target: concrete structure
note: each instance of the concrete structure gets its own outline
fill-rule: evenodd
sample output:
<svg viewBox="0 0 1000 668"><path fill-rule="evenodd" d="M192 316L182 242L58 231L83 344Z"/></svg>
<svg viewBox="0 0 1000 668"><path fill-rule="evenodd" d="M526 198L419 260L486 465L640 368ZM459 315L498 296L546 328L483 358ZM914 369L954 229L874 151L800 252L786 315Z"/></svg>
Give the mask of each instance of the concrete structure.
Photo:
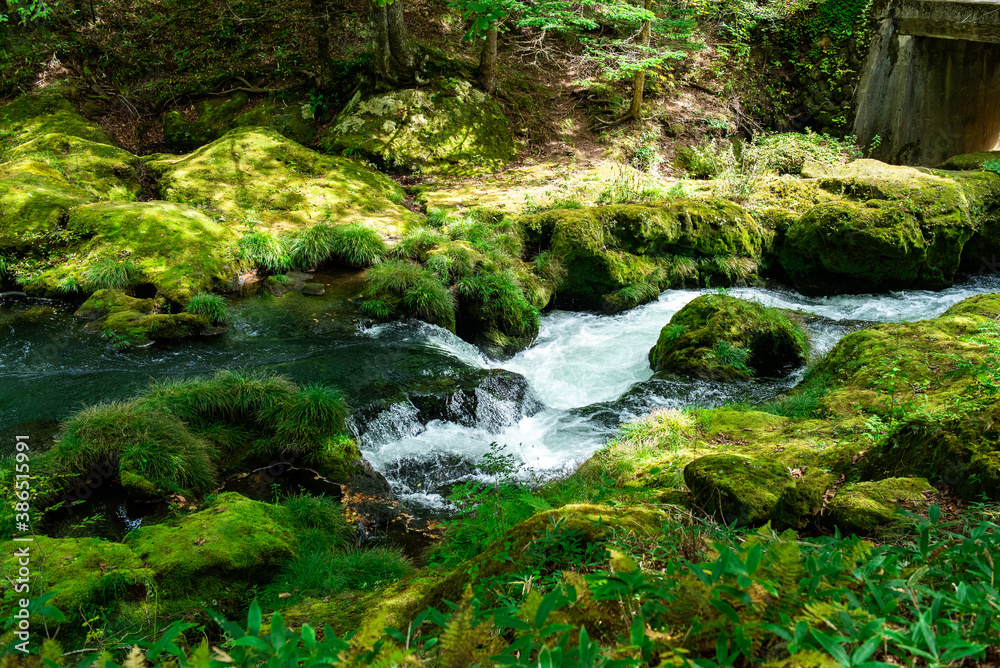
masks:
<svg viewBox="0 0 1000 668"><path fill-rule="evenodd" d="M855 131L862 145L867 147L877 135L880 141L870 157L897 164L936 165L952 155L995 149L1000 143L1000 0L876 0L875 15L878 25L858 89Z"/></svg>

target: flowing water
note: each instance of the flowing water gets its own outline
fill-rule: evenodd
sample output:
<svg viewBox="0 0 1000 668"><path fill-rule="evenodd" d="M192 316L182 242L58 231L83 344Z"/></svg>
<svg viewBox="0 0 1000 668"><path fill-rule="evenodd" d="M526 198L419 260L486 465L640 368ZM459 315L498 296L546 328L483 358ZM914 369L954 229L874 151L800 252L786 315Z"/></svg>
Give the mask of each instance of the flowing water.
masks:
<svg viewBox="0 0 1000 668"><path fill-rule="evenodd" d="M570 469L591 455L622 422L659 406L715 405L735 401L762 401L792 388L802 374L784 380L726 384L653 378L646 356L670 316L706 290L669 290L656 301L615 317L557 311L543 314L540 335L532 347L503 362L488 360L474 347L440 328L417 322L382 325L359 331L351 325L351 313L330 299L292 296L249 298L235 305L233 329L225 335L119 353L88 332L65 304L0 296L0 412L6 432L1 454L13 443L13 433L30 433L37 444L52 438L54 421L92 403L124 398L143 390L153 381L207 374L220 369L242 367L275 371L297 382L319 382L341 387L365 424L354 424L363 453L405 499L434 506L450 483L472 474L475 463L496 441L538 474L553 475ZM1000 276L970 278L942 292L908 291L872 295L808 298L791 291L771 289L732 289L730 294L778 307L803 310L821 317L809 324L813 357L821 356L860 322L909 321L937 316L950 306L976 293L1000 291ZM445 379L467 388L446 398L438 418L429 420L414 397L427 395L426 385ZM522 375L521 386L510 381Z"/></svg>

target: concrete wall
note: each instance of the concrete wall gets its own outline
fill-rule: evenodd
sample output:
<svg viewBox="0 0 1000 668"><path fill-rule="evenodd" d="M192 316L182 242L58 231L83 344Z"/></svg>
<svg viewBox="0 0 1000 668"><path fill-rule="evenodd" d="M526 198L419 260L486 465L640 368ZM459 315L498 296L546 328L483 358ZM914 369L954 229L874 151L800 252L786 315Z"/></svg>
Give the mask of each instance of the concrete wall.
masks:
<svg viewBox="0 0 1000 668"><path fill-rule="evenodd" d="M945 0L904 0L894 5L884 4L877 34L873 40L857 93L858 104L854 128L861 144L866 147L877 134L882 143L872 152L871 157L897 164L936 165L952 155L995 149L1000 143L1000 47L992 41L997 33L993 24L982 24L979 34L961 19L973 8L980 12L977 16L984 22L996 13L995 23L1000 24L1000 2L952 2ZM928 11L922 17L917 11L920 4ZM982 36L985 41L971 41L967 38ZM906 34L903 29L931 35Z"/></svg>

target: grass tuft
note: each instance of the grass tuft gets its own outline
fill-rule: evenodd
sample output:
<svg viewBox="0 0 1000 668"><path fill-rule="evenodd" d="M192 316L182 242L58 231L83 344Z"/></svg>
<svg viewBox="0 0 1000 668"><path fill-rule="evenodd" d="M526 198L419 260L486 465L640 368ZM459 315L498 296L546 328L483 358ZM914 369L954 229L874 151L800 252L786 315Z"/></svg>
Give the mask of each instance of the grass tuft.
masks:
<svg viewBox="0 0 1000 668"><path fill-rule="evenodd" d="M238 245L238 252L240 258L267 272L285 272L292 267L289 245L285 238L263 231L252 231L242 237Z"/></svg>
<svg viewBox="0 0 1000 668"><path fill-rule="evenodd" d="M387 252L387 248L378 233L360 224L334 226L324 223L319 223L302 232L291 242L291 260L293 265L302 269L309 269L317 267L331 258L352 266L361 267L373 265L383 258Z"/></svg>
<svg viewBox="0 0 1000 668"><path fill-rule="evenodd" d="M83 276L86 288L90 291L105 289L111 289L122 290L137 284L141 277L142 272L139 266L131 259L118 259L109 257L98 260L86 268Z"/></svg>
<svg viewBox="0 0 1000 668"><path fill-rule="evenodd" d="M222 296L208 293L200 293L193 296L187 305L184 310L189 313L207 316L214 324L220 324L228 322L230 317L229 313L227 300Z"/></svg>

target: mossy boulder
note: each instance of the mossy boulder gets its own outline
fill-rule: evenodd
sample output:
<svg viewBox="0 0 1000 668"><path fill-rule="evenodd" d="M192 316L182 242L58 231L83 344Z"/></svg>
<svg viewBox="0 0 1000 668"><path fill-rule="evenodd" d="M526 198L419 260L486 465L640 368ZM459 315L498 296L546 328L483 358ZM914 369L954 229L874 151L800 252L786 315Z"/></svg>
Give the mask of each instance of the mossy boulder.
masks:
<svg viewBox="0 0 1000 668"><path fill-rule="evenodd" d="M971 339L980 333L981 327L1000 316L1000 294L980 294L962 301L937 318L907 323L878 325L846 335L810 372L798 389L802 391L821 391L820 412L838 416L873 412L889 416L903 403L929 410L938 410L953 407L976 381L969 373L955 373L960 365L984 366L990 349ZM915 395L910 388L927 388Z"/></svg>
<svg viewBox="0 0 1000 668"><path fill-rule="evenodd" d="M518 217L526 247L537 253L550 251L566 268L566 276L556 289L555 305L576 308L588 308L614 311L653 299L668 286L700 281L699 277L709 276L719 284L750 280L756 275L757 261L772 234L761 226L741 207L725 200L712 199L703 201L675 199L653 204L610 205L579 209L559 209Z"/></svg>
<svg viewBox="0 0 1000 668"><path fill-rule="evenodd" d="M908 522L896 512L905 508L913 512L927 507L926 494L935 491L926 480L921 478L888 478L874 482L850 483L841 487L823 510L829 522L845 533L868 535Z"/></svg>
<svg viewBox="0 0 1000 668"><path fill-rule="evenodd" d="M107 289L96 290L80 307L74 315L89 320L96 320L105 318L115 312L128 311L134 311L139 313L148 314L154 313L157 307L155 300L150 298L145 299L133 297L119 290Z"/></svg>
<svg viewBox="0 0 1000 668"><path fill-rule="evenodd" d="M780 531L789 529L800 530L804 528L821 512L827 483L832 482L831 477L822 475L796 480L794 485L785 486L771 510L770 520L774 529Z"/></svg>
<svg viewBox="0 0 1000 668"><path fill-rule="evenodd" d="M213 212L219 220L232 227L246 220L274 229L294 229L325 221L338 224L361 223L388 237L400 235L405 223L417 218L396 202L402 201L402 191L396 183L375 171L343 158L321 155L281 136L273 130L261 128L242 128L231 131L222 137L184 156L157 157L148 164L160 177L160 191L165 200L198 206Z"/></svg>
<svg viewBox="0 0 1000 668"><path fill-rule="evenodd" d="M655 371L665 371L720 380L744 380L756 376L773 376L782 375L807 361L808 340L801 324L781 310L722 294L701 295L678 311L661 331L657 344L649 351L650 366Z"/></svg>
<svg viewBox="0 0 1000 668"><path fill-rule="evenodd" d="M34 574L44 574L44 593L55 592L49 604L63 611L74 628L86 620L80 619L81 608L87 612L118 598L127 596L130 589L138 588L144 596L147 576L137 555L128 546L95 538L53 538L37 534L31 543L19 543L8 541L3 543L3 557L0 561L0 574L6 581L14 582L19 566L15 551L26 546L29 550L30 568ZM32 599L39 593L33 583Z"/></svg>
<svg viewBox="0 0 1000 668"><path fill-rule="evenodd" d="M18 255L47 255L51 248L65 247L67 241L61 238L69 211L75 207L95 201L96 196L80 187L71 184L65 176L46 162L33 159L22 159L0 164L0 253Z"/></svg>
<svg viewBox="0 0 1000 668"><path fill-rule="evenodd" d="M987 151L968 154L962 154L949 158L939 165L937 169L948 170L956 170L960 171L969 170L977 170L982 169L984 164L988 161L1000 161L1000 151Z"/></svg>
<svg viewBox="0 0 1000 668"><path fill-rule="evenodd" d="M935 418L920 416L909 419L892 431L888 438L873 448L858 462L855 474L864 480L878 480L894 476L915 476L928 479L937 485L951 490L963 499L971 502L985 497L992 500L1000 500L1000 401L985 408L969 412L957 417Z"/></svg>
<svg viewBox="0 0 1000 668"><path fill-rule="evenodd" d="M321 135L320 146L326 151L337 155L347 152L359 154L388 171L406 173L416 172L429 173L472 174L500 169L515 156L516 148L507 120L495 101L462 79L449 79L436 82L429 88L394 91L364 98L358 92L340 113L330 128Z"/></svg>
<svg viewBox="0 0 1000 668"><path fill-rule="evenodd" d="M213 141L232 129L242 127L267 127L295 141L305 144L314 141L316 130L316 124L311 105L305 103L274 100L254 100L245 92L236 92L229 95L209 98L196 102L184 110L171 110L162 115L164 138L168 147L175 150L188 151Z"/></svg>
<svg viewBox="0 0 1000 668"><path fill-rule="evenodd" d="M759 525L767 522L784 488L794 485L794 481L786 468L780 464L761 458L730 454L717 454L700 457L684 467L684 481L692 493L698 506L729 526Z"/></svg>
<svg viewBox="0 0 1000 668"><path fill-rule="evenodd" d="M28 160L45 162L65 177L68 182L96 197L109 200L134 201L141 195L140 173L142 168L140 158L122 149L107 143L100 143L63 133L51 133L36 137L6 151L3 156L6 161Z"/></svg>
<svg viewBox="0 0 1000 668"><path fill-rule="evenodd" d="M65 135L100 144L110 145L114 142L107 132L78 113L71 103L59 94L48 93L21 96L0 109L0 126L6 136L0 138L0 148L17 146L36 138L51 134ZM0 156L6 151L0 149Z"/></svg>
<svg viewBox="0 0 1000 668"><path fill-rule="evenodd" d="M961 261L963 247L978 229L979 222L971 213L969 196L957 181L916 168L892 166L872 160L859 160L835 169L818 181L819 187L841 198L818 205L788 227L780 253L781 265L795 288L807 294L828 294L840 292L861 292L911 288L940 289L950 286Z"/></svg>
<svg viewBox="0 0 1000 668"><path fill-rule="evenodd" d="M105 289L94 292L75 314L91 321L86 327L90 332L114 334L118 345L125 346L140 346L156 340L174 339L224 331L214 326L207 316L190 313L158 313L165 300L143 299L132 297L120 291Z"/></svg>
<svg viewBox="0 0 1000 668"><path fill-rule="evenodd" d="M214 220L201 211L192 207L163 201L145 202L101 202L75 207L68 216L63 234L73 240L63 257L42 269L25 288L30 293L46 295L59 294L60 286L70 282L89 290L103 288L97 267L116 262L127 267L124 280L132 285L145 284L154 286L157 293L178 304L185 304L196 293L225 288L235 283L238 265L235 253L235 237L228 227Z"/></svg>
<svg viewBox="0 0 1000 668"><path fill-rule="evenodd" d="M241 599L257 585L268 582L278 568L297 554L297 539L289 527L289 518L281 508L249 499L235 493L223 493L214 498L204 509L173 522L138 528L127 535L124 542L143 562L157 582L160 597L169 600L174 608L199 607L197 602L215 599Z"/></svg>

